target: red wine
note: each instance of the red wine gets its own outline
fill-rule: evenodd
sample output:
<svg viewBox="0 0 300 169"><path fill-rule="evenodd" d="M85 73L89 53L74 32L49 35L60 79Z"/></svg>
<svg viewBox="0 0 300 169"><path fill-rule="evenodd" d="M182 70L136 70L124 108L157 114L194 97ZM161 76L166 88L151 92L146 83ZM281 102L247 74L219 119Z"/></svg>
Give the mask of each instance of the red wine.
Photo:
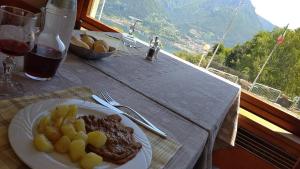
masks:
<svg viewBox="0 0 300 169"><path fill-rule="evenodd" d="M25 73L29 75L34 77L41 78L49 79L54 76L61 60L62 60L63 54L63 53L55 49L46 46L38 45L40 46L35 46L33 50L26 55L24 59L24 69Z"/></svg>
<svg viewBox="0 0 300 169"><path fill-rule="evenodd" d="M22 56L28 53L30 49L29 45L27 43L14 40L6 39L0 39L0 51L8 55L13 56Z"/></svg>

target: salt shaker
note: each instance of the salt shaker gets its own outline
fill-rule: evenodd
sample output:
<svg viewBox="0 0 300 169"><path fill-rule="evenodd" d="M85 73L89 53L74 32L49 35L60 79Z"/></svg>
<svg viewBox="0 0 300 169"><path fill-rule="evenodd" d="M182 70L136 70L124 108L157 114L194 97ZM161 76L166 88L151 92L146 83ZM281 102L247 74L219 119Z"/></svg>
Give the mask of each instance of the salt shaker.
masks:
<svg viewBox="0 0 300 169"><path fill-rule="evenodd" d="M151 61L152 61L154 57L156 60L160 49L159 44L160 46L160 43L158 39L160 37L156 36L155 35L154 39L151 39L150 44L150 46L145 59Z"/></svg>

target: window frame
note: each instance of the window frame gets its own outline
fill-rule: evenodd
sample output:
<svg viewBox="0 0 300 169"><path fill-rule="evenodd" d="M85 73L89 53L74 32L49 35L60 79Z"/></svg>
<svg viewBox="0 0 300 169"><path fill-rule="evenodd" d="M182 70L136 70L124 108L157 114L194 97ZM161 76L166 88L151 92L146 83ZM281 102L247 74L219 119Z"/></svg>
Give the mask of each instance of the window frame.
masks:
<svg viewBox="0 0 300 169"><path fill-rule="evenodd" d="M21 1L5 0L1 0L0 3L0 5L4 5L13 6L25 9L34 13L39 13L40 11L40 9L36 8L36 7L29 4L25 2Z"/></svg>
<svg viewBox="0 0 300 169"><path fill-rule="evenodd" d="M295 135L300 137L300 120L284 111L274 106L260 98L249 92L245 90L242 90L241 95L240 103L240 107L241 107L250 112L255 114L268 121L294 134ZM119 32L112 28L88 16L88 12L90 9L94 0L78 0L78 15L76 24L90 30L96 31L113 32Z"/></svg>
<svg viewBox="0 0 300 169"><path fill-rule="evenodd" d="M282 109L280 109L271 104L264 100L245 90L242 90L241 94L240 107L241 107L250 112L255 114L264 119L294 134L295 135L300 137L300 120L293 116L288 113Z"/></svg>
<svg viewBox="0 0 300 169"><path fill-rule="evenodd" d="M117 32L116 30L104 24L93 18L88 15L94 1L95 0L77 0L77 13L76 24L76 28L80 28L81 27L85 28L89 30L96 31L113 32Z"/></svg>

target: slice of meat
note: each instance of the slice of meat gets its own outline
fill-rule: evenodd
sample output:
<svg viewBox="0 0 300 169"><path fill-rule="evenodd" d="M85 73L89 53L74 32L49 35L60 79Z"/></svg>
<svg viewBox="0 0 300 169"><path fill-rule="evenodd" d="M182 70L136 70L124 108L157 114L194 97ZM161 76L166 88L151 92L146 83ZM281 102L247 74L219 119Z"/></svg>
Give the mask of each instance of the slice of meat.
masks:
<svg viewBox="0 0 300 169"><path fill-rule="evenodd" d="M110 115L103 118L98 118L91 116L84 116L80 117L85 121L86 127L87 132L96 131L94 130L99 130L105 133L107 137L107 141L105 145L100 148L96 148L91 145L87 146L87 152L93 152L102 156L104 160L117 164L123 164L135 157L136 155L142 147L142 144L136 141L133 135L134 131L132 128L126 126L121 123L122 118L118 115Z"/></svg>

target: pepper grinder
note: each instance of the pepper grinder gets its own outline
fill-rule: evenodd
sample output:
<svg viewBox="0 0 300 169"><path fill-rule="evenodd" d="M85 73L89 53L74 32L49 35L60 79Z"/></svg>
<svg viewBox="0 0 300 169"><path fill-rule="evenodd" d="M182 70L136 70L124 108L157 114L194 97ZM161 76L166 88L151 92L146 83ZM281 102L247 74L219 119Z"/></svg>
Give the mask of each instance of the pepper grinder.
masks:
<svg viewBox="0 0 300 169"><path fill-rule="evenodd" d="M160 37L156 36L152 39L151 38L150 45L150 46L145 59L151 61L152 61L154 57L156 60L160 49L159 44L160 46L159 38Z"/></svg>

